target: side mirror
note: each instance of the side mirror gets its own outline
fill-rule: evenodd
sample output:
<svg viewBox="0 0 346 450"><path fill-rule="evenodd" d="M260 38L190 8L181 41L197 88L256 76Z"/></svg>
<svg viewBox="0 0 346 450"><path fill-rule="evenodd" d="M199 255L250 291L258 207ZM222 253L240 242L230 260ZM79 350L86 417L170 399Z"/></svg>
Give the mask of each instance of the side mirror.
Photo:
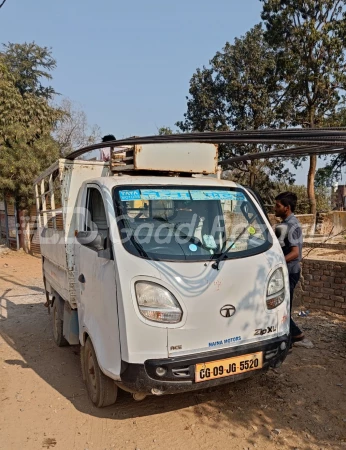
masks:
<svg viewBox="0 0 346 450"><path fill-rule="evenodd" d="M98 251L100 250L104 250L104 241L105 241L104 237L100 235L97 231L79 231L76 236L77 241L81 244L89 246L93 248Z"/></svg>

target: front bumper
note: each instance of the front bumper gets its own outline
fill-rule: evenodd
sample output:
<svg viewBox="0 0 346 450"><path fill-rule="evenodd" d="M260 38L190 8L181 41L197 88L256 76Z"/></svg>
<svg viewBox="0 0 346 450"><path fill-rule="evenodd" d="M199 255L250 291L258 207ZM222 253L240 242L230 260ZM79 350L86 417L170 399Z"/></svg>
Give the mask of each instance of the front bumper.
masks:
<svg viewBox="0 0 346 450"><path fill-rule="evenodd" d="M290 343L290 336L285 335L280 337L264 341L263 343L254 343L234 348L201 353L179 357L156 360L148 360L143 364L134 364L123 362L123 370L121 376L121 382L117 382L118 385L129 392L147 394L154 393L157 395L178 393L207 388L237 381L254 375L267 370L271 367L277 367L283 362L287 355ZM260 369L216 379L197 383L195 381L195 365L200 363L219 360L263 351L263 367ZM161 378L156 372L157 367L164 367L166 371L165 375ZM281 348L283 343L285 343L285 349Z"/></svg>

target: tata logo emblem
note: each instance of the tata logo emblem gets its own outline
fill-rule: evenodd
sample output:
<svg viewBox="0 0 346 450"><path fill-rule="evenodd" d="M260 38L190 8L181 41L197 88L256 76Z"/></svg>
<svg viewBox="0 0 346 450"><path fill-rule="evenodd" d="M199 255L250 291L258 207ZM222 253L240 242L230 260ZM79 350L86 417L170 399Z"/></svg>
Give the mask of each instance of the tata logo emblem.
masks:
<svg viewBox="0 0 346 450"><path fill-rule="evenodd" d="M236 312L236 308L232 305L225 305L220 309L220 313L222 317L228 318L232 317L235 313Z"/></svg>

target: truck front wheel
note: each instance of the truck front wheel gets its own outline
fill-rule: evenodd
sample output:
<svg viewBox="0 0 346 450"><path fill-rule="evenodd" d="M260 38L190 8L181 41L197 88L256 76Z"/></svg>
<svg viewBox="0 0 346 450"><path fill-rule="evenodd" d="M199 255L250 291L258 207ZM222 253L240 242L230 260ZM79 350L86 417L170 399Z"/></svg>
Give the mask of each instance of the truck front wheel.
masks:
<svg viewBox="0 0 346 450"><path fill-rule="evenodd" d="M81 363L83 376L87 389L89 397L96 407L103 407L110 406L116 402L118 388L113 380L103 374L98 364L95 351L90 339L88 337L85 344L81 349Z"/></svg>

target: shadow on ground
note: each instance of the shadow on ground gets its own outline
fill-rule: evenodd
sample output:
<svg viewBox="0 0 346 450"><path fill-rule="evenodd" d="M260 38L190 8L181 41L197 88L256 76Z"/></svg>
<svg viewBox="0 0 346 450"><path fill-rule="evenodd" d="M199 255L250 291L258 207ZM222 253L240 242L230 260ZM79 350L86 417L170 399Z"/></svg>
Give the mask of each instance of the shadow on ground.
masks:
<svg viewBox="0 0 346 450"><path fill-rule="evenodd" d="M340 414L346 418L345 397L346 376L344 371L336 371L330 363L330 351L322 346L308 352L302 349L294 350L280 370L262 374L250 379L216 388L171 396L157 397L147 397L143 402L135 402L129 394L121 392L117 404L109 408L99 409L92 406L88 398L81 378L78 347L57 348L51 336L51 319L42 303L16 304L11 300L11 288L0 294L0 335L20 356L13 359L5 359L2 364L16 366L24 371L30 369L72 403L77 410L96 417L111 419L118 421L170 412L179 410L189 424L192 420L199 425L228 434L230 439L234 434L234 427L244 429L249 444L255 444L259 436L275 442L279 446L291 448L286 436L298 436L305 445L299 449L310 449L312 444L337 448L341 441L346 438L345 422L340 421ZM37 296L37 287L27 287ZM345 333L345 327L340 329L341 336ZM338 341L338 345L345 346L345 342ZM344 410L340 411L340 402L344 405Z"/></svg>

